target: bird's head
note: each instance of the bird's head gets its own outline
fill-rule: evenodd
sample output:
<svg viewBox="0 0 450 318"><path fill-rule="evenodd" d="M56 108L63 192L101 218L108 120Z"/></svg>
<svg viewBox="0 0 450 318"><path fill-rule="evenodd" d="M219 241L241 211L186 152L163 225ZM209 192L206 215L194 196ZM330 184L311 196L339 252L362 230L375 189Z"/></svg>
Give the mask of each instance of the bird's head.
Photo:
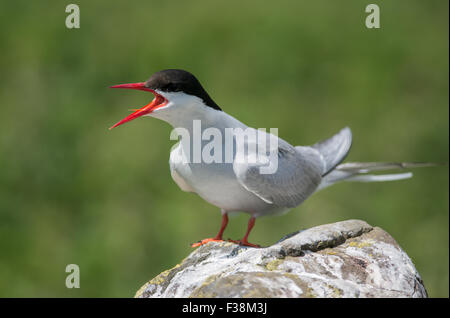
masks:
<svg viewBox="0 0 450 318"><path fill-rule="evenodd" d="M111 86L111 88L135 89L150 92L154 95L154 99L148 104L141 108L136 110L132 113L111 127L110 129L114 128L127 122L142 116L152 116L165 120L175 116L184 116L183 109L187 109L190 106L200 104L221 111L220 107L214 102L203 88L195 76L188 72L183 70L171 69L156 72L145 82L134 83Z"/></svg>

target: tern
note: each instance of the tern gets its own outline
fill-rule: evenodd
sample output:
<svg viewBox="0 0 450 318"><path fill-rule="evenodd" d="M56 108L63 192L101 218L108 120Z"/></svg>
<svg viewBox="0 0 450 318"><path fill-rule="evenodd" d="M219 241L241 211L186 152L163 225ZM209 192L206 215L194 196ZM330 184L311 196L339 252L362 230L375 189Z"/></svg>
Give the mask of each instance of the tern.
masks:
<svg viewBox="0 0 450 318"><path fill-rule="evenodd" d="M261 138L233 139L231 160L204 161L182 160L190 157L192 148L196 142L192 139L185 141L183 136L170 152L169 166L172 178L181 190L198 194L202 199L221 209L222 221L218 235L194 243L191 247L197 247L212 241L223 241L223 234L228 222L228 213L241 212L250 214L247 230L243 238L234 242L244 246L261 247L248 242L249 235L258 217L283 213L297 206L314 193L326 187L342 181L370 182L399 180L412 177L412 172L378 175L368 174L372 171L412 168L432 165L428 163L386 162L356 162L342 163L351 148L352 136L350 128L346 127L332 137L309 146L294 146L269 132ZM187 71L175 69L168 69L157 72L144 82L116 85L110 88L134 89L150 92L155 96L151 102L113 125L110 129L142 116L155 117L168 123L175 128L182 128L187 132L195 135L195 122L200 121L202 133L212 128L226 136L226 129L240 129L248 132L256 131L222 110L207 93L196 77ZM250 160L255 151L255 147L266 146L274 137L276 142L275 152L271 148L261 160ZM222 141L219 159L223 159L226 146ZM276 166L268 173L262 173L261 167ZM200 140L201 146L205 146L208 140Z"/></svg>

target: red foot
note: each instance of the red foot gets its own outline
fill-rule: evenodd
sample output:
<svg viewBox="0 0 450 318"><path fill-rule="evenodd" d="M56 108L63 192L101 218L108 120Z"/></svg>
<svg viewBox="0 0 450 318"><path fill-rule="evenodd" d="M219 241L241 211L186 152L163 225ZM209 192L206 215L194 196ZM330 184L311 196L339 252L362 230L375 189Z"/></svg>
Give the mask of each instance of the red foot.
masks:
<svg viewBox="0 0 450 318"><path fill-rule="evenodd" d="M224 242L224 240L215 238L207 238L205 239L204 239L195 243L191 244L191 246L192 248L201 246L209 242Z"/></svg>
<svg viewBox="0 0 450 318"><path fill-rule="evenodd" d="M261 247L260 245L250 243L246 240L245 239L241 240L233 240L229 239L228 241L242 246L246 246L258 248L262 248Z"/></svg>

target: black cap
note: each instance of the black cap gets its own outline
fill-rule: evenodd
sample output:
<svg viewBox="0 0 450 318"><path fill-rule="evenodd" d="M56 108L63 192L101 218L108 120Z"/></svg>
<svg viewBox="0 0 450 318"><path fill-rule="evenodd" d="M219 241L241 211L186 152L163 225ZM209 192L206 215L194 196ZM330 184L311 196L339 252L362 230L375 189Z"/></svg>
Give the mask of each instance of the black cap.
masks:
<svg viewBox="0 0 450 318"><path fill-rule="evenodd" d="M222 110L211 98L194 75L186 71L177 69L167 69L154 73L145 83L145 87L166 92L183 92L190 95L196 96L202 99L205 105L217 110Z"/></svg>

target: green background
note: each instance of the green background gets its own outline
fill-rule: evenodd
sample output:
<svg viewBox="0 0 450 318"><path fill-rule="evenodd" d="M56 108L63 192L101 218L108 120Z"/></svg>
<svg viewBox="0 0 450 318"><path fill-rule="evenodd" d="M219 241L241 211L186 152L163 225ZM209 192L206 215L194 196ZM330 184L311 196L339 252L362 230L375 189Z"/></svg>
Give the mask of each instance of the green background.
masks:
<svg viewBox="0 0 450 318"><path fill-rule="evenodd" d="M354 143L347 161L421 161L448 162L449 129L448 112L448 1L378 1L381 11L381 29L366 29L365 1L76 1L81 10L81 29L65 28L65 1L1 1L0 11L0 297L100 297L133 296L142 284L162 271L179 263L191 250L189 243L216 234L220 223L220 211L193 194L182 192L170 178L168 163L169 151L174 142L169 140L170 125L152 118L140 119L111 131L106 129L128 114L128 110L148 103L152 96L144 92L111 90L106 87L114 84L143 81L156 71L168 68L183 68L195 74L217 103L227 112L252 127L279 128L279 135L292 144L307 145L328 137L347 125L353 129ZM388 183L361 184L353 183L340 184L315 195L286 215L258 219L250 238L251 242L267 245L298 229L354 218L362 219L389 232L409 255L421 274L430 297L449 297L448 166L416 169L414 179ZM239 215L231 220L224 237L241 238L245 231L248 215ZM65 267L73 262L81 268L81 289L67 289Z"/></svg>

